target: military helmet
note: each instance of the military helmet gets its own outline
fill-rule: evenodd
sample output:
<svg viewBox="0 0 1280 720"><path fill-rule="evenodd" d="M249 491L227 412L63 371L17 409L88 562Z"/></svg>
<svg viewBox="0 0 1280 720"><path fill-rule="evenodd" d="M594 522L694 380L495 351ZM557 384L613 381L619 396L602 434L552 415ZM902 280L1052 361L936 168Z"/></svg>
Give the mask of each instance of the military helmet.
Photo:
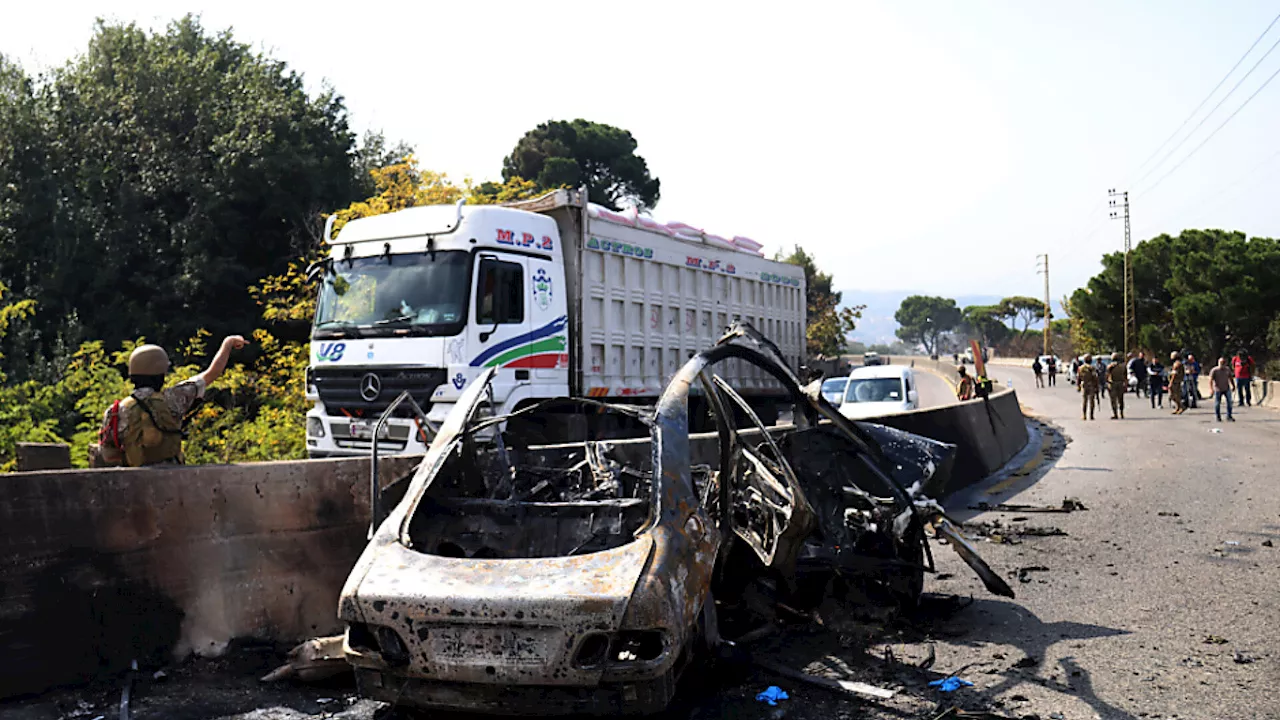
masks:
<svg viewBox="0 0 1280 720"><path fill-rule="evenodd" d="M1113 352L1111 358L1114 361L1119 361L1121 358L1121 354L1118 352Z"/></svg>
<svg viewBox="0 0 1280 720"><path fill-rule="evenodd" d="M1170 360L1171 360L1175 361L1179 359L1179 353L1176 351L1174 351L1170 353Z"/></svg>
<svg viewBox="0 0 1280 720"><path fill-rule="evenodd" d="M163 375L167 373L170 366L170 362L166 352L162 347L152 344L147 344L138 347L131 353L128 364L129 374L146 376Z"/></svg>
<svg viewBox="0 0 1280 720"><path fill-rule="evenodd" d="M1093 362L1093 358L1092 354L1086 354L1084 357L1084 362L1087 363L1091 363Z"/></svg>

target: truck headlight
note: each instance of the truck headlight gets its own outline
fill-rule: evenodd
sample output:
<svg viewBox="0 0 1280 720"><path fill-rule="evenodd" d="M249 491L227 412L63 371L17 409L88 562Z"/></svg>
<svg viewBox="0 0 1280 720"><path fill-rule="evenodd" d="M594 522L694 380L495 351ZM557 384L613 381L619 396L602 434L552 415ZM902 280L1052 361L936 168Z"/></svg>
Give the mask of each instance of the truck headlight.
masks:
<svg viewBox="0 0 1280 720"><path fill-rule="evenodd" d="M308 436L317 437L325 437L325 432L323 422L319 417L307 417L306 424L306 431Z"/></svg>

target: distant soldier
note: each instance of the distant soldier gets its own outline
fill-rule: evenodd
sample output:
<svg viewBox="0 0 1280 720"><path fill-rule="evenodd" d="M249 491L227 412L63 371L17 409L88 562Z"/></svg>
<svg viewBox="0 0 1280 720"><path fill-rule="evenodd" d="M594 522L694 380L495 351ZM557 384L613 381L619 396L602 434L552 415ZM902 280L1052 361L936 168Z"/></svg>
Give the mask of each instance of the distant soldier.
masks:
<svg viewBox="0 0 1280 720"><path fill-rule="evenodd" d="M1127 389L1127 367L1121 361L1122 355L1115 351L1112 355L1112 362L1107 368L1106 375L1109 386L1111 405L1113 413L1113 419L1124 419L1124 402Z"/></svg>
<svg viewBox="0 0 1280 720"><path fill-rule="evenodd" d="M1087 354L1077 371L1077 390L1083 394L1082 401L1082 420L1092 420L1097 403L1100 384L1100 379L1091 354Z"/></svg>
<svg viewBox="0 0 1280 720"><path fill-rule="evenodd" d="M1185 368L1177 351L1173 351L1170 356L1171 360L1168 383L1169 392L1171 401L1175 408L1171 414L1183 414L1186 409L1186 400L1184 393Z"/></svg>
<svg viewBox="0 0 1280 720"><path fill-rule="evenodd" d="M958 373L960 378L957 387L957 398L961 401L966 401L972 399L975 395L975 383L973 378L968 375L964 366L959 366Z"/></svg>

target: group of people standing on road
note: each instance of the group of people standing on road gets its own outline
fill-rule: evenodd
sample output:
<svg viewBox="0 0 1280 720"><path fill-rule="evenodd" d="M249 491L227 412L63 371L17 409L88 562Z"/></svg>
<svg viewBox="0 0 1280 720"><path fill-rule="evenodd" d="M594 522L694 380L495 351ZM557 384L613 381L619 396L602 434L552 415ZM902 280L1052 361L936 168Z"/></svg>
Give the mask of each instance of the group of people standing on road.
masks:
<svg viewBox="0 0 1280 720"><path fill-rule="evenodd" d="M1118 352L1111 355L1111 363L1100 370L1101 363L1095 365L1092 354L1087 354L1076 370L1076 382L1078 392L1082 393L1082 420L1093 420L1096 407L1099 403L1099 397L1108 388L1111 394L1112 419L1122 419L1124 415L1124 402L1127 384L1126 366L1120 362L1121 357Z"/></svg>
<svg viewBox="0 0 1280 720"><path fill-rule="evenodd" d="M1198 382L1203 366L1189 353L1184 362L1177 351L1170 354L1170 366L1167 373L1157 357L1148 361L1142 352L1131 354L1128 363L1122 363L1120 353L1113 353L1108 365L1088 354L1073 362L1078 392L1082 393L1082 420L1093 420L1096 406L1109 389L1111 395L1112 419L1124 419L1124 398L1130 387L1140 397L1144 394L1149 396L1152 408L1163 408L1164 394L1168 392L1174 415L1183 414L1199 397ZM1242 350L1230 361L1224 355L1209 372L1209 379L1214 398L1214 409L1218 422L1222 420L1221 407L1225 399L1228 422L1234 422L1232 394L1239 396L1237 406L1252 405L1252 381L1256 366L1248 351ZM1040 379L1041 367L1038 359L1033 365L1038 387L1044 386Z"/></svg>
<svg viewBox="0 0 1280 720"><path fill-rule="evenodd" d="M1058 372L1057 359L1051 355L1046 357L1045 361L1042 365L1040 358L1037 358L1033 361L1032 368L1035 378L1036 386L1041 388L1046 387L1046 381L1045 376L1047 373L1047 386L1056 386L1056 379Z"/></svg>

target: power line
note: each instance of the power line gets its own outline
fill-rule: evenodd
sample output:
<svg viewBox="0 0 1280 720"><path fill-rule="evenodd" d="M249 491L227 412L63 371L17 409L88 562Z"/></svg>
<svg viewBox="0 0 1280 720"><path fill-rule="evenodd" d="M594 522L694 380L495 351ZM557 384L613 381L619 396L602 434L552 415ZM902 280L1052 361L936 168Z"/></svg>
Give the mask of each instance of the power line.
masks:
<svg viewBox="0 0 1280 720"><path fill-rule="evenodd" d="M1197 220L1206 215L1206 209L1218 209L1221 204L1215 202L1225 196L1264 167L1272 163L1275 159L1280 158L1280 150L1277 151L1264 159L1246 172L1227 183L1219 186L1218 192L1208 196L1195 205L1186 217Z"/></svg>
<svg viewBox="0 0 1280 720"><path fill-rule="evenodd" d="M1147 172L1138 179L1137 183L1141 183L1163 164L1188 140L1193 136L1251 74L1280 44L1279 38L1255 63L1200 121L1193 129L1154 165L1149 168Z"/></svg>
<svg viewBox="0 0 1280 720"><path fill-rule="evenodd" d="M1163 150L1165 146L1177 136L1221 87L1256 47L1265 36L1280 19L1280 14L1278 14L1223 77L1178 127L1138 168L1135 172L1140 171Z"/></svg>
<svg viewBox="0 0 1280 720"><path fill-rule="evenodd" d="M1156 181L1156 183L1144 190L1139 196L1148 194L1156 188L1168 177L1192 157L1242 110L1280 73L1279 68L1260 86L1233 112L1186 156Z"/></svg>

